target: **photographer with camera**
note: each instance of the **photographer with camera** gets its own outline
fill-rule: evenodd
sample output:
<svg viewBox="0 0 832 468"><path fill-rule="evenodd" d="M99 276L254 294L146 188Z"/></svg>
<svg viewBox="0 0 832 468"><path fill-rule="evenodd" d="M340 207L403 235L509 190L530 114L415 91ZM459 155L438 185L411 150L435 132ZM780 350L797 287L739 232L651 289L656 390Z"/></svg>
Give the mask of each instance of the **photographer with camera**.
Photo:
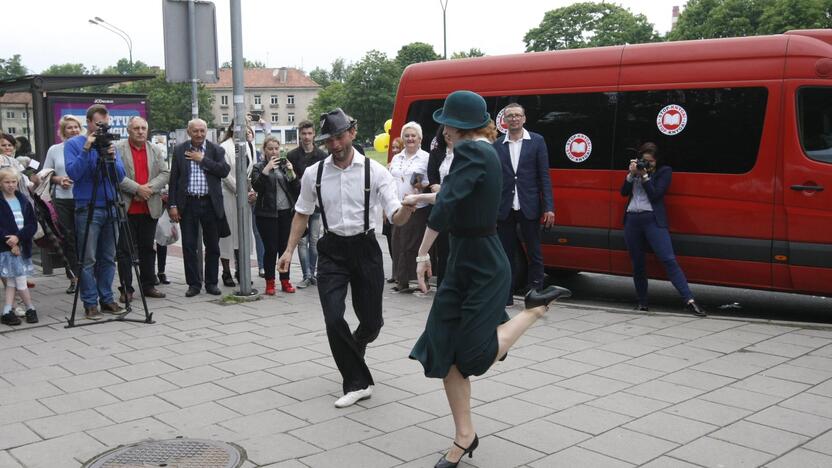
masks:
<svg viewBox="0 0 832 468"><path fill-rule="evenodd" d="M252 187L257 193L255 208L255 223L263 239L265 249L264 264L266 285L265 294L272 295L276 294L275 279L275 268L277 257L286 250L294 211L294 206L300 191L300 179L296 176L292 163L280 155L280 141L272 135L266 137L263 143L264 160L254 165L250 176ZM292 293L293 289L289 280L289 270L280 273L281 290Z"/></svg>
<svg viewBox="0 0 832 468"><path fill-rule="evenodd" d="M96 320L102 318L98 308L99 303L103 312L118 314L122 310L114 300L112 285L116 269L115 255L118 234L116 224L115 205L107 203L118 199L118 187L114 186L111 177L102 177L98 160L103 158L102 164L114 166L116 183L120 183L125 176L124 166L113 144L120 137L109 132L109 117L107 107L95 103L86 111L87 134L74 137L66 141L64 150L66 171L73 184L72 188L76 206L75 217L76 236L81 267L80 277L80 293L87 319ZM87 222L90 205L94 209L88 226ZM86 237L86 246L82 245Z"/></svg>
<svg viewBox="0 0 832 468"><path fill-rule="evenodd" d="M684 273L676 261L670 237L664 200L664 196L671 183L673 169L660 163L657 146L650 141L639 147L637 159L630 160L629 170L621 189L621 194L629 198L623 219L625 240L633 266L633 278L639 303L634 310L648 311L647 293L648 289L644 245L649 245L664 267L668 278L684 300L686 310L697 316L704 317L705 313L696 303L690 290Z"/></svg>

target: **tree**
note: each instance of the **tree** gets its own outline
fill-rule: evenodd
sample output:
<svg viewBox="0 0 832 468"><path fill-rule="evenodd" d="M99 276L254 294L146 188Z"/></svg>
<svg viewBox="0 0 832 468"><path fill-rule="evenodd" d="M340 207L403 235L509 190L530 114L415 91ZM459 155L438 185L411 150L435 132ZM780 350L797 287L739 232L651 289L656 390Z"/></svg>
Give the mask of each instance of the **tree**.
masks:
<svg viewBox="0 0 832 468"><path fill-rule="evenodd" d="M397 63L391 60L383 53L376 50L371 50L356 64L352 68L345 83L345 95L344 110L359 121L359 138L362 140L382 131L384 122L391 116L401 71Z"/></svg>
<svg viewBox="0 0 832 468"><path fill-rule="evenodd" d="M187 83L170 83L166 81L163 71L159 70L155 79L133 82L115 87L112 91L120 93L128 93L147 94L148 112L148 124L151 129L169 131L179 128L185 128L191 117L191 85ZM209 127L214 126L212 113L213 95L200 83L198 90L199 117L206 121Z"/></svg>
<svg viewBox="0 0 832 468"><path fill-rule="evenodd" d="M322 114L330 111L338 107L345 108L346 97L345 84L337 82L332 82L326 87L322 89L311 103L308 109L308 115L315 125L316 132L320 131L318 117Z"/></svg>
<svg viewBox="0 0 832 468"><path fill-rule="evenodd" d="M832 24L830 12L832 4L829 0L691 0L681 14L674 29L667 35L670 40L702 39L749 36L767 34L777 34L793 29L829 28Z"/></svg>
<svg viewBox="0 0 832 468"><path fill-rule="evenodd" d="M460 51L452 53L451 59L461 59L465 58L482 57L486 54L478 48L472 48L467 51Z"/></svg>
<svg viewBox="0 0 832 468"><path fill-rule="evenodd" d="M309 73L310 78L323 88L325 88L331 83L328 70L318 67L317 67Z"/></svg>
<svg viewBox="0 0 832 468"><path fill-rule="evenodd" d="M81 63L66 63L62 64L53 64L42 72L43 75L84 75L92 73L87 69L85 65Z"/></svg>
<svg viewBox="0 0 832 468"><path fill-rule="evenodd" d="M815 29L832 27L832 2L819 0L776 0L766 7L761 16L759 34L779 34L792 29Z"/></svg>
<svg viewBox="0 0 832 468"><path fill-rule="evenodd" d="M334 60L331 66L331 71L328 71L322 68L317 67L309 73L310 78L323 88L325 88L334 82L337 83L344 83L351 69L351 65L346 65L343 58L339 58Z"/></svg>
<svg viewBox="0 0 832 468"><path fill-rule="evenodd" d="M402 70L412 64L441 59L442 57L434 51L433 46L429 44L421 42L415 42L402 46L399 50L396 56L395 61Z"/></svg>
<svg viewBox="0 0 832 468"><path fill-rule="evenodd" d="M127 58L123 58L118 61L116 65L105 68L102 73L105 74L117 74L121 75L142 74L158 74L161 68L157 67L152 67L141 61L136 61L131 64Z"/></svg>
<svg viewBox="0 0 832 468"><path fill-rule="evenodd" d="M8 59L0 59L0 79L4 79L15 78L27 75L29 70L22 64L22 60L20 54L16 54Z"/></svg>
<svg viewBox="0 0 832 468"><path fill-rule="evenodd" d="M249 59L243 58L244 68L248 69L249 68L267 68L265 63L258 60L252 61L247 60ZM232 68L232 61L223 62L220 68Z"/></svg>
<svg viewBox="0 0 832 468"><path fill-rule="evenodd" d="M641 14L634 14L629 10L615 4L583 2L546 12L539 26L528 31L524 37L527 52L616 45L652 42L659 41L658 35L645 16Z"/></svg>
<svg viewBox="0 0 832 468"><path fill-rule="evenodd" d="M679 17L676 25L668 35L669 40L686 40L731 37L749 36L758 34L760 21L764 9L776 0L691 0Z"/></svg>

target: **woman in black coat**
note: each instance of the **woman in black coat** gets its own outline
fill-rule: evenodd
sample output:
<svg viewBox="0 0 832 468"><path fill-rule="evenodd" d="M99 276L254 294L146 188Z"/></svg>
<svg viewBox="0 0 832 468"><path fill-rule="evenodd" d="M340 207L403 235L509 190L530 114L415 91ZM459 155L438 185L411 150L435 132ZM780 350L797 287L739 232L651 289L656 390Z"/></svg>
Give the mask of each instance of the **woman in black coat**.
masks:
<svg viewBox="0 0 832 468"><path fill-rule="evenodd" d="M291 163L284 157L280 157L280 141L272 136L267 136L263 143L264 160L254 165L250 176L253 188L257 193L255 208L255 221L264 244L264 265L267 295L274 295L276 291L275 284L275 267L277 258L281 255L287 246L295 204L300 188L300 181L294 173ZM289 279L289 271L280 273L281 290L292 294L295 290Z"/></svg>

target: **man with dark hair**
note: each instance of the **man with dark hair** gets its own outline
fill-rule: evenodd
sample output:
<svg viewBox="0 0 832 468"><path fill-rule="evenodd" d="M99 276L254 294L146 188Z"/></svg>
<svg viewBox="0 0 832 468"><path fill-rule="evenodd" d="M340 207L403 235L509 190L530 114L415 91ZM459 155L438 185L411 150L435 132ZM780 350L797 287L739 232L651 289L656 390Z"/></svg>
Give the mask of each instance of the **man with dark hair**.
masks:
<svg viewBox="0 0 832 468"><path fill-rule="evenodd" d="M118 152L122 155L126 176L120 184L122 199L124 203L135 251L139 259L140 276L139 282L145 296L156 298L164 298L165 294L155 288L155 257L154 246L157 221L163 211L161 192L167 185L169 177L169 170L161 151L157 146L148 142L148 124L141 116L134 116L127 122L128 139L119 141L116 145ZM126 290L122 290L120 302L131 300L134 291L132 286L133 270L126 235L120 239L119 273Z"/></svg>
<svg viewBox="0 0 832 468"><path fill-rule="evenodd" d="M200 293L202 284L197 266L197 250L198 230L201 225L205 250L204 273L205 292L214 295L221 295L221 290L217 287L220 251L219 240L222 231L228 231L228 224L225 219L221 181L230 171L230 166L225 160L225 150L220 146L207 140L207 123L201 119L193 119L188 123L187 132L190 139L176 146L173 151L169 182L169 215L172 222L180 222L187 288L186 297L192 297Z"/></svg>
<svg viewBox="0 0 832 468"><path fill-rule="evenodd" d="M321 135L316 139L324 141L331 156L308 167L301 181L301 192L297 201L288 244L278 263L279 272L287 271L299 239L307 229L309 217L319 205L324 232L319 242L320 262L318 273L318 291L325 319L327 335L334 360L343 378L342 388L344 395L335 402L335 407L344 408L371 397L374 382L364 357L367 345L376 339L383 324L382 303L384 276L382 257L375 233L375 220L382 209L391 222L400 226L408 221L415 208L401 205L393 178L384 166L360 154L352 145L356 132L356 122L339 108L321 116ZM347 289L352 292L352 305L360 323L353 333L344 318Z"/></svg>
<svg viewBox="0 0 832 468"><path fill-rule="evenodd" d="M306 232L300 240L298 246L298 253L303 275L303 279L296 287L303 288L317 284L316 269L318 256L317 251L317 244L321 231L321 221L320 210L316 207L313 214L309 216L309 220ZM315 132L313 122L304 119L298 126L300 145L288 153L287 157L293 167L298 178L301 179L306 168L326 158L327 154L314 144Z"/></svg>
<svg viewBox="0 0 832 468"><path fill-rule="evenodd" d="M520 228L520 236L525 244L528 257L528 287L538 289L543 286L544 272L541 248L540 229L541 218L547 228L554 224L554 211L552 190L549 172L549 162L548 150L543 137L524 128L526 120L525 112L521 104L511 103L504 108L504 117L508 125L508 132L504 138L499 138L493 143L501 162L503 178L502 198L498 214L498 230L501 241L512 268L512 282L515 282L515 248L517 244L517 229ZM512 284L507 301L507 305L513 305L512 295L516 285Z"/></svg>
<svg viewBox="0 0 832 468"><path fill-rule="evenodd" d="M96 320L102 318L98 308L99 303L103 312L116 314L123 311L114 300L112 289L116 266L115 259L116 244L118 239L115 202L118 196L118 188L112 184L110 168L115 170L116 183L120 183L125 176L123 163L113 144L106 148L97 148L95 132L100 125L109 123L108 109L102 105L94 104L86 112L87 134L74 137L64 143L66 173L73 182L73 196L75 200L75 225L81 269L80 276L80 293L87 319ZM108 175L102 174L101 167L108 169ZM101 158L113 160L105 163Z"/></svg>

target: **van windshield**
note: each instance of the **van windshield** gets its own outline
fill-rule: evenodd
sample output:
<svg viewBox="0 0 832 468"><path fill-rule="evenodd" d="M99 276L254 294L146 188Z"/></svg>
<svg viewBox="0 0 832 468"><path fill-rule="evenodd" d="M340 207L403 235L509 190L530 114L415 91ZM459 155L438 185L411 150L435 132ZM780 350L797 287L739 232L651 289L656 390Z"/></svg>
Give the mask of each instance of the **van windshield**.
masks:
<svg viewBox="0 0 832 468"><path fill-rule="evenodd" d="M832 163L832 88L803 87L799 89L797 95L797 107L799 123L799 131L800 139L804 152L809 158L819 162Z"/></svg>

